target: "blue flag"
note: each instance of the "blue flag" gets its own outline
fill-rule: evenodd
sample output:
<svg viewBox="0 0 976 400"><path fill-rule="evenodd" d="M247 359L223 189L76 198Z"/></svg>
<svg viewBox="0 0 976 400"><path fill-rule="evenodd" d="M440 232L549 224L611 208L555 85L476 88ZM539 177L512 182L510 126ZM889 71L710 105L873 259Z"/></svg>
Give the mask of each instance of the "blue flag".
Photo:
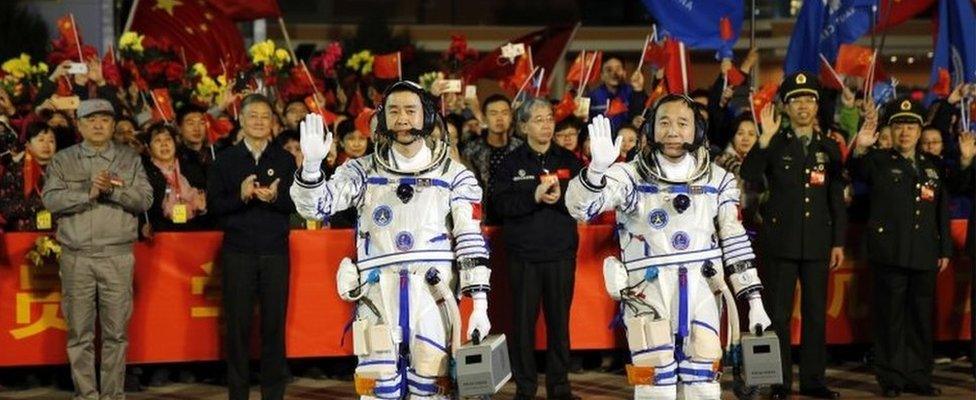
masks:
<svg viewBox="0 0 976 400"><path fill-rule="evenodd" d="M976 82L976 25L976 14L971 0L940 0L938 13L939 21L935 49L933 56L930 84L933 89L942 86L950 91L956 85L963 82ZM950 78L948 82L944 82L946 77Z"/></svg>
<svg viewBox="0 0 976 400"><path fill-rule="evenodd" d="M718 58L732 58L732 48L738 38L742 25L744 13L744 1L737 0L642 0L645 7L654 17L658 24L659 34L672 37L685 43L687 47L695 49L712 49L717 50Z"/></svg>
<svg viewBox="0 0 976 400"><path fill-rule="evenodd" d="M869 31L873 14L872 7L876 5L876 0L805 0L797 17L784 64L784 71L787 75L801 71L815 74L819 73L820 63L819 54L823 54L831 64L835 63L838 51L840 45L854 42Z"/></svg>

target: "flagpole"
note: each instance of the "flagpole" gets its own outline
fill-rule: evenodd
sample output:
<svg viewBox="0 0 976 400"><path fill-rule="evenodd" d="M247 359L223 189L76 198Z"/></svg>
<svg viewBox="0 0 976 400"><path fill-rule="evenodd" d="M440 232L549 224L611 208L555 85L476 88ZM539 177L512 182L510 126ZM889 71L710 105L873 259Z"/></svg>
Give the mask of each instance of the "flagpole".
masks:
<svg viewBox="0 0 976 400"><path fill-rule="evenodd" d="M519 100L517 99L522 93L527 85L535 76L538 71L538 68L534 68L531 72L529 77L527 77L520 86L517 92L513 98L513 103ZM513 109L518 108L513 105Z"/></svg>
<svg viewBox="0 0 976 400"><path fill-rule="evenodd" d="M535 97L539 97L540 92L542 85L542 81L545 76L545 72L546 72L544 67L542 67L540 71L540 75L538 79L537 78L538 83L536 87L535 93Z"/></svg>
<svg viewBox="0 0 976 400"><path fill-rule="evenodd" d="M749 47L754 49L755 45L755 41L756 37L755 32L756 8L756 0L751 0L750 17L750 38Z"/></svg>
<svg viewBox="0 0 976 400"><path fill-rule="evenodd" d="M73 13L69 13L69 17L71 21L73 33L74 33L75 39L76 44L79 57L79 63L85 63L84 56L82 50L81 43L80 45L81 39L78 33L77 26Z"/></svg>
<svg viewBox="0 0 976 400"><path fill-rule="evenodd" d="M403 80L402 75L401 54L400 50L396 53L397 57L397 66L398 80Z"/></svg>
<svg viewBox="0 0 976 400"><path fill-rule="evenodd" d="M577 98L582 97L582 94L585 89L589 79L590 73L595 62L596 56L599 51L594 51L592 57L590 61L586 67L586 69L582 83L579 90L577 94ZM586 64L585 51L584 53L584 59L583 57L584 64Z"/></svg>
<svg viewBox="0 0 976 400"><path fill-rule="evenodd" d="M293 63L297 63L297 59L293 49L289 34L288 34L284 20L282 16L278 16L277 20L287 47L288 51L291 56Z"/></svg>
<svg viewBox="0 0 976 400"><path fill-rule="evenodd" d="M134 16L136 10L139 4L139 0L133 0L132 6L130 8L124 28L123 33L130 31Z"/></svg>
<svg viewBox="0 0 976 400"><path fill-rule="evenodd" d="M688 91L688 83L686 67L685 52L685 47L683 42L679 41L679 52L681 72L683 91L683 93L687 95Z"/></svg>
<svg viewBox="0 0 976 400"><path fill-rule="evenodd" d="M877 17L877 4L872 4L871 8L872 14L870 23L871 35L871 45L872 49L876 49L875 42L875 29Z"/></svg>
<svg viewBox="0 0 976 400"><path fill-rule="evenodd" d="M650 35L647 35L643 44L642 50L638 65L636 71L641 71L646 54L647 47L651 37Z"/></svg>
<svg viewBox="0 0 976 400"><path fill-rule="evenodd" d="M829 62L827 60L822 53L819 53L819 56L822 61L826 66L828 70L837 81L843 86L843 81L839 75Z"/></svg>

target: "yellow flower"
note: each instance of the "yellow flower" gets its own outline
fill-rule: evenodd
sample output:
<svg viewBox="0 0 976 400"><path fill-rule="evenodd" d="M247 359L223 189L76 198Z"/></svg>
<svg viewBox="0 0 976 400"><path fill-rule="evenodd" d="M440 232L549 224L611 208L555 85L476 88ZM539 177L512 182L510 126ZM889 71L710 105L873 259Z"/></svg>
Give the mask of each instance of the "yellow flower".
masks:
<svg viewBox="0 0 976 400"><path fill-rule="evenodd" d="M133 31L129 31L122 34L119 40L119 46L118 44L120 50L131 51L140 53L144 52L143 43L144 36L137 33Z"/></svg>
<svg viewBox="0 0 976 400"><path fill-rule="evenodd" d="M10 59L4 62L0 67L5 72L19 79L23 78L31 74L30 56L23 52L19 57Z"/></svg>
<svg viewBox="0 0 976 400"><path fill-rule="evenodd" d="M280 66L287 62L291 59L288 51L284 49L280 48L275 51L275 65Z"/></svg>
<svg viewBox="0 0 976 400"><path fill-rule="evenodd" d="M49 68L47 64L43 62L39 62L33 69L33 73L36 74L46 74L49 72Z"/></svg>
<svg viewBox="0 0 976 400"><path fill-rule="evenodd" d="M369 50L364 50L354 54L347 60L346 67L359 72L362 75L368 75L372 70L374 57Z"/></svg>
<svg viewBox="0 0 976 400"><path fill-rule="evenodd" d="M193 73L195 76L206 77L208 76L208 72L206 68L202 63L198 62L198 63L193 64L192 69Z"/></svg>

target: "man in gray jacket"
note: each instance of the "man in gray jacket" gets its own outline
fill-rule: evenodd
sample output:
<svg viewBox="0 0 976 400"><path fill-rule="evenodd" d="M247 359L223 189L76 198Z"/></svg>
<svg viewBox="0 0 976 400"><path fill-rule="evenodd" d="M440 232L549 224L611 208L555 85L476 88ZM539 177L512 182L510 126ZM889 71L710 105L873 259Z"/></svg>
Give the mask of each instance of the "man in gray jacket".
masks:
<svg viewBox="0 0 976 400"><path fill-rule="evenodd" d="M68 326L67 351L77 400L122 399L127 341L127 328L132 309L133 245L137 238L137 216L152 205L152 191L137 153L129 147L115 144L111 141L115 123L115 115L112 105L104 99L91 99L82 102L78 109L78 128L84 141L56 154L47 170L42 199L46 209L52 213L57 222L57 239L63 249L60 261L63 312ZM96 314L100 319L102 344L100 386L96 380L94 338Z"/></svg>

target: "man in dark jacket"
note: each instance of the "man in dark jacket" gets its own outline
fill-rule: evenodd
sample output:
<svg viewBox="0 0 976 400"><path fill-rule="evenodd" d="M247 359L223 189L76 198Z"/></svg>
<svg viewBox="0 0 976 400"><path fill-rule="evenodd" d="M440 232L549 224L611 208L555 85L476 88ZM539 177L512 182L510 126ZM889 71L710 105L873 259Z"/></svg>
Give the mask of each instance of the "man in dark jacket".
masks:
<svg viewBox="0 0 976 400"><path fill-rule="evenodd" d="M567 373L569 360L569 314L573 291L578 239L576 223L566 208L562 194L569 179L578 173L583 164L570 152L552 144L554 125L552 106L542 99L532 99L522 104L517 113L517 127L526 137L526 142L507 155L493 177L492 201L502 220L513 294L514 313L512 368L517 387L517 399L535 399L537 388L537 371L535 363L535 327L541 298L546 320L548 342L546 382L548 399L572 399Z"/></svg>
<svg viewBox="0 0 976 400"><path fill-rule="evenodd" d="M937 273L947 267L952 248L949 226L946 185L937 157L918 151L917 146L921 132L924 112L921 106L909 99L893 101L886 109L887 124L891 126L894 147L888 150L870 149L878 137L876 115L870 114L857 136L850 164L853 178L865 181L870 189L870 213L865 235L867 255L871 264L875 294L874 299L875 372L885 397L896 397L905 392L926 396L938 396L942 391L932 385L933 349L932 316Z"/></svg>
<svg viewBox="0 0 976 400"><path fill-rule="evenodd" d="M255 300L259 301L261 316L261 383L262 399L283 399L287 377L285 359L285 318L287 307L289 275L288 241L289 229L289 215L296 211L287 189L291 185L296 166L293 156L281 147L271 143L273 109L269 100L261 95L252 94L244 99L241 106L242 141L220 153L209 171L207 196L209 212L217 217L224 233L220 257L222 271L223 305L227 329L226 342L229 400L245 400L249 396L249 346L250 326Z"/></svg>
<svg viewBox="0 0 976 400"><path fill-rule="evenodd" d="M759 240L762 257L763 282L772 297L767 306L780 341L784 384L773 388L773 398L782 399L789 396L792 383L791 336L790 329L797 278L802 286L801 308L802 318L799 377L801 394L817 398L835 399L840 395L825 386L826 351L825 344L827 283L828 268L836 268L843 263L844 233L847 219L843 195L844 181L839 145L817 128L820 91L816 76L799 73L787 77L779 89L790 125L779 128L780 118L771 105L762 112L762 133L758 142L747 155L741 167L742 178L751 184L761 186L765 183L770 199L760 208L763 220Z"/></svg>

